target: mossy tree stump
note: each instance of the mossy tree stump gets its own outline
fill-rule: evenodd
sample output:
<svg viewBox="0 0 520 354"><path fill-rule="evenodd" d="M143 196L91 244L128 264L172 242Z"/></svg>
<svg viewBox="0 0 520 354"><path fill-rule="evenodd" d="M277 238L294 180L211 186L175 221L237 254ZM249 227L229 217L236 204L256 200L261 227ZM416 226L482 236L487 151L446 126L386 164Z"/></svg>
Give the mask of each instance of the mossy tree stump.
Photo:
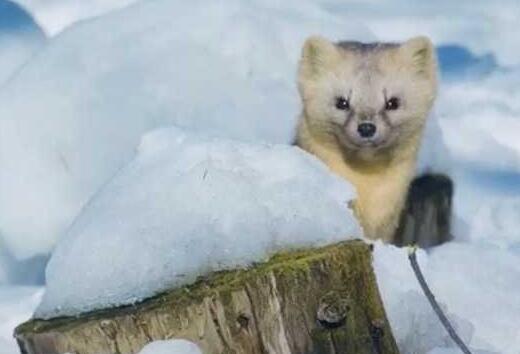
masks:
<svg viewBox="0 0 520 354"><path fill-rule="evenodd" d="M146 344L154 340L183 338L196 342L206 354L331 354L350 353L354 354L399 353L385 314L372 268L371 247L361 241L348 241L335 245L313 250L292 252L275 256L266 263L258 264L249 269L219 272L199 280L191 286L170 291L134 305L88 313L72 318L59 318L48 320L32 320L18 327L15 332L22 353L33 354L75 353L79 354L136 353Z"/></svg>

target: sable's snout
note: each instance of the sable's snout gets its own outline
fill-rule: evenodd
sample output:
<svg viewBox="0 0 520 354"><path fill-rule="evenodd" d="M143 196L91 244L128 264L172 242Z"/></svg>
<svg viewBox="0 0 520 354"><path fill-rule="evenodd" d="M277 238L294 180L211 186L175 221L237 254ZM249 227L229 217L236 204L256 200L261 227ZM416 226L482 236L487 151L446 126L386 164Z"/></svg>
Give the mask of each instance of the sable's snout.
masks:
<svg viewBox="0 0 520 354"><path fill-rule="evenodd" d="M357 130L359 134L362 138L370 138L374 136L376 132L376 125L372 123L361 123L360 125L359 123Z"/></svg>

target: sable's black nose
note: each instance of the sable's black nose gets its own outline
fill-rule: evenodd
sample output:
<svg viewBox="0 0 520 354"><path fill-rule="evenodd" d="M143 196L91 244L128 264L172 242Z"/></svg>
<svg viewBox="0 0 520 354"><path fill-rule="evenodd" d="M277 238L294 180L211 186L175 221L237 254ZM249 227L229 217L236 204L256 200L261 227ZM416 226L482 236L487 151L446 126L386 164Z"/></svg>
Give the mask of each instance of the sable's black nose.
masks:
<svg viewBox="0 0 520 354"><path fill-rule="evenodd" d="M373 137L376 131L376 126L372 123L362 123L358 125L358 130L357 128L359 135L363 138L368 138Z"/></svg>

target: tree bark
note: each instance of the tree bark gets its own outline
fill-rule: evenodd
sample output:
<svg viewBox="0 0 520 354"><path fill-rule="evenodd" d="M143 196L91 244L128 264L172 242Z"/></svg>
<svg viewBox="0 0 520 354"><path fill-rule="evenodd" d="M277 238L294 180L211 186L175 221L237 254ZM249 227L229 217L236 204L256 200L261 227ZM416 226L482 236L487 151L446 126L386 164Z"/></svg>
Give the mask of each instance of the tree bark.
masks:
<svg viewBox="0 0 520 354"><path fill-rule="evenodd" d="M278 254L266 262L247 269L219 272L200 279L190 286L166 292L134 305L88 313L72 318L59 318L48 320L32 320L18 327L14 333L23 354L36 354L74 353L79 354L128 354L138 352L148 342L161 339L184 338L197 343L205 354L385 354L399 353L381 301L372 267L371 247L361 241L348 241L339 244L318 249Z"/></svg>

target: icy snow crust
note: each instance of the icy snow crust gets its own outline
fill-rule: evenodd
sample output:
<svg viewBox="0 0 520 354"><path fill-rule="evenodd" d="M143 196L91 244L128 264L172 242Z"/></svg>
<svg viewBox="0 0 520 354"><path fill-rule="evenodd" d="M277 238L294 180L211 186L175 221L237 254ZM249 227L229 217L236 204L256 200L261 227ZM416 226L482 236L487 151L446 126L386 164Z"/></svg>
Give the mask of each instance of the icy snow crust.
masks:
<svg viewBox="0 0 520 354"><path fill-rule="evenodd" d="M164 290L193 282L196 276L217 270L249 266L251 262L264 260L275 251L322 245L362 234L347 204L354 197L353 188L341 179L330 174L325 165L296 147L248 144L190 136L172 129L157 132L146 136L134 161L119 173L85 208L55 250L47 268L47 288L42 302L36 312L35 317L45 318L66 315L135 302Z"/></svg>

